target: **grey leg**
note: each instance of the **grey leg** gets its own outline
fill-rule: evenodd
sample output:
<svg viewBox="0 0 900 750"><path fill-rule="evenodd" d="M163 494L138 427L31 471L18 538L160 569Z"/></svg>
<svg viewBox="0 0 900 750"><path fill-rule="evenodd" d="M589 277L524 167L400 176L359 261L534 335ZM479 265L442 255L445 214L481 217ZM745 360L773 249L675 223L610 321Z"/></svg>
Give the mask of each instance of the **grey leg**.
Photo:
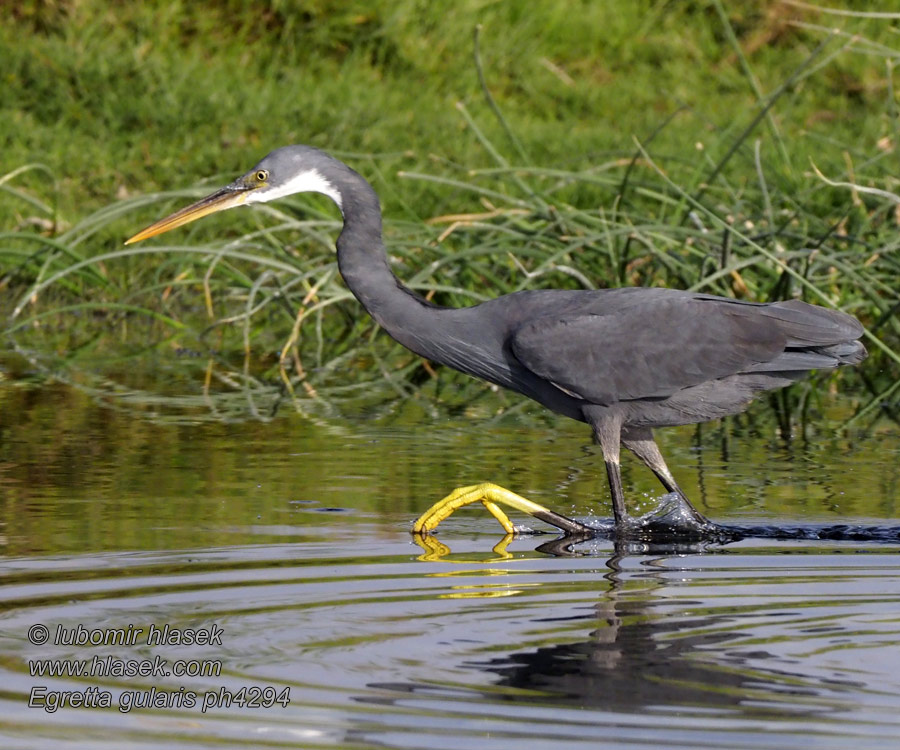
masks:
<svg viewBox="0 0 900 750"><path fill-rule="evenodd" d="M700 523L709 523L705 517L695 509L677 483L667 466L649 428L629 428L622 431L622 443L650 468L668 492L678 493L683 501L694 515L694 520Z"/></svg>
<svg viewBox="0 0 900 750"><path fill-rule="evenodd" d="M621 418L614 414L608 414L606 410L598 407L597 411L585 409L587 415L593 428L595 441L600 445L607 471L611 494L616 527L623 528L628 518L621 477L620 462Z"/></svg>

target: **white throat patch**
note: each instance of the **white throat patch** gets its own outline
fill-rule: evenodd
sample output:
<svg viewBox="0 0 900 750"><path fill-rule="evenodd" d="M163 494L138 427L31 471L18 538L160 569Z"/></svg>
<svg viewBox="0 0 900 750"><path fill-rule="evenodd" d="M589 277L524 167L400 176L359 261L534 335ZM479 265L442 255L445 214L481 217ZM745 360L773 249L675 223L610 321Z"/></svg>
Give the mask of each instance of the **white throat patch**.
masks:
<svg viewBox="0 0 900 750"><path fill-rule="evenodd" d="M303 192L315 192L323 194L331 198L342 210L341 198L340 194L329 181L322 176L316 169L309 169L298 174L282 185L269 188L261 188L247 193L246 203L267 202L286 196Z"/></svg>

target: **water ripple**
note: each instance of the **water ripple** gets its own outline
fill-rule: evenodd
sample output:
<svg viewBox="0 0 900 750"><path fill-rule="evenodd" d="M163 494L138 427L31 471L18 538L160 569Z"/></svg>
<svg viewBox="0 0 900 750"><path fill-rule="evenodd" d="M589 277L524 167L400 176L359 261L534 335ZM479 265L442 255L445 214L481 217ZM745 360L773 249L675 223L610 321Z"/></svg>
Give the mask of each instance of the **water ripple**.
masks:
<svg viewBox="0 0 900 750"><path fill-rule="evenodd" d="M453 553L427 561L401 531L387 537L345 530L341 544L319 541L159 553L101 554L9 559L0 568L0 735L4 746L27 748L173 747L370 747L541 748L564 742L566 747L627 747L834 748L895 748L900 726L900 564L896 550L749 539L711 554L620 556L605 540L593 540L590 555L558 559L538 553L535 539L516 539L504 555L485 553L485 537L477 534L452 539ZM123 627L222 628L222 645L106 646L32 645L25 635L33 624L102 630ZM95 658L221 661L218 677L32 677L29 659L85 660ZM123 714L114 705L127 691L237 691L246 686L290 688L287 707L142 708ZM93 686L114 696L112 708L62 708L53 713L26 705L36 684L57 691L83 691Z"/></svg>

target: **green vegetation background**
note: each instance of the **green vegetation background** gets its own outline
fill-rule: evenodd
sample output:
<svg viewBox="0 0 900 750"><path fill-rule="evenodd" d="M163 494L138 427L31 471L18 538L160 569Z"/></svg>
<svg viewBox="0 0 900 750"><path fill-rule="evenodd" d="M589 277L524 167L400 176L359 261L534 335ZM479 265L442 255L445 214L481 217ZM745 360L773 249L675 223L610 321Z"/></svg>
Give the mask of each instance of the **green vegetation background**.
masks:
<svg viewBox="0 0 900 750"><path fill-rule="evenodd" d="M364 370L401 373L392 385L399 393L435 374L379 336L335 276L331 244L339 226L334 209L308 198L200 222L135 255L122 253L122 239L210 186L246 170L271 148L294 142L310 143L346 159L374 183L384 203L388 244L400 275L439 301L458 305L526 286L602 286L663 284L763 300L797 296L842 307L860 317L873 334L871 402L897 400L898 274L896 189L898 129L894 67L898 58L898 18L850 2L826 12L794 0L668 2L660 0L537 0L533 2L350 0L107 3L96 0L0 2L2 59L0 217L0 309L18 335L39 330L41 347L94 362L118 347L161 346L253 355L253 371L271 383L289 379L278 355L294 347L293 386L305 380L311 364L320 394L329 374L358 361L358 342L372 341ZM95 332L113 327L117 335L99 344ZM210 324L220 332L215 342L201 340ZM308 310L303 336L295 312ZM233 239L243 256L222 249ZM221 252L210 271L210 247Z"/></svg>
<svg viewBox="0 0 900 750"><path fill-rule="evenodd" d="M694 144L725 148L756 112L760 98L775 91L807 58L828 33L808 26L840 27L897 50L896 20L846 18L823 14L777 0L718 2L579 0L421 2L416 0L344 0L108 3L97 0L25 1L0 3L5 19L0 29L4 87L0 125L5 171L34 161L48 165L58 184L59 217L64 227L121 196L192 185L200 178L242 172L273 147L301 141L343 154L373 154L388 214L423 218L460 207L460 197L442 190L436 195L396 179L396 169L433 169L431 158L474 168L492 163L453 106L464 101L491 139L509 146L500 125L489 117L473 60L473 27L481 23L483 67L489 88L533 164L578 169L614 154L631 156L634 136L645 138L680 107L688 108L654 143L654 150L695 158ZM846 177L846 156L872 158L886 137L893 153L896 122L887 57L852 49L829 60L780 102L774 118L791 157L778 170L800 181L809 176L809 156ZM0 206L3 227L14 228L29 219L31 208L6 196ZM13 182L51 204L56 198L39 174L29 183ZM771 152L770 132L763 125L757 132Z"/></svg>
<svg viewBox="0 0 900 750"><path fill-rule="evenodd" d="M520 441L518 463L508 455L525 402L442 368L435 371L379 334L335 274L333 244L340 223L335 208L310 196L220 215L127 249L122 241L148 223L246 169L276 146L303 141L342 156L375 184L384 204L388 245L400 277L437 300L458 305L527 286L669 285L762 300L799 296L859 315L871 333L867 365L815 376L733 420L694 431L663 431L664 450L676 468L693 462L695 443L723 453L714 475L734 484L710 490L710 502L746 507L748 487L776 513L828 506L837 515L896 517L896 463L877 452L900 415L900 260L897 235L898 126L897 105L898 17L868 15L871 3L833 1L834 13L783 0L533 0L527 2L386 0L220 1L0 0L0 317L8 332L0 349L0 412L8 536L19 550L163 545L146 518L227 519L229 529L260 508L258 496L232 497L264 475L284 484L261 491L277 505L297 482L296 452L332 445L331 458L303 466L310 483L344 506L346 445L355 434L357 458L371 434L334 416L376 414L392 428L427 431L427 438L372 457L370 474L360 474L353 506L383 511L403 496L409 518L464 475L489 476L552 504L563 485L579 510L592 507L603 477L570 486L569 467L540 440ZM729 440L741 440L746 466L764 466L798 435L815 434L780 489L727 463ZM854 499L834 504L818 467L849 476L854 476ZM38 499L56 494L77 526L49 525ZM570 439L575 454L586 437L574 426L545 433L547 441ZM313 418L263 424L287 404ZM691 497L702 496L694 471L677 469ZM653 477L634 471L634 491L657 492ZM198 439L197 422L232 446ZM195 525L188 521L181 544L194 544ZM535 407L527 419L553 419ZM840 391L842 402L817 396ZM797 484L797 465L810 467Z"/></svg>

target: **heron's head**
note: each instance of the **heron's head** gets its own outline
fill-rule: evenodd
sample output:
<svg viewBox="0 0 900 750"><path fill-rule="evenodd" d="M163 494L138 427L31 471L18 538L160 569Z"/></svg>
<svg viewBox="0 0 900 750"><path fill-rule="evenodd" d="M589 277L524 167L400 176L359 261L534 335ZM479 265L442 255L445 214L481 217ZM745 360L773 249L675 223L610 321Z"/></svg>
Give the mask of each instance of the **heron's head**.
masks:
<svg viewBox="0 0 900 750"><path fill-rule="evenodd" d="M252 203L265 202L300 192L318 192L329 196L341 207L341 194L327 176L338 162L326 154L311 147L296 145L281 148L271 152L249 171L229 184L198 201L154 223L127 240L126 245L158 235L207 215L233 207Z"/></svg>

